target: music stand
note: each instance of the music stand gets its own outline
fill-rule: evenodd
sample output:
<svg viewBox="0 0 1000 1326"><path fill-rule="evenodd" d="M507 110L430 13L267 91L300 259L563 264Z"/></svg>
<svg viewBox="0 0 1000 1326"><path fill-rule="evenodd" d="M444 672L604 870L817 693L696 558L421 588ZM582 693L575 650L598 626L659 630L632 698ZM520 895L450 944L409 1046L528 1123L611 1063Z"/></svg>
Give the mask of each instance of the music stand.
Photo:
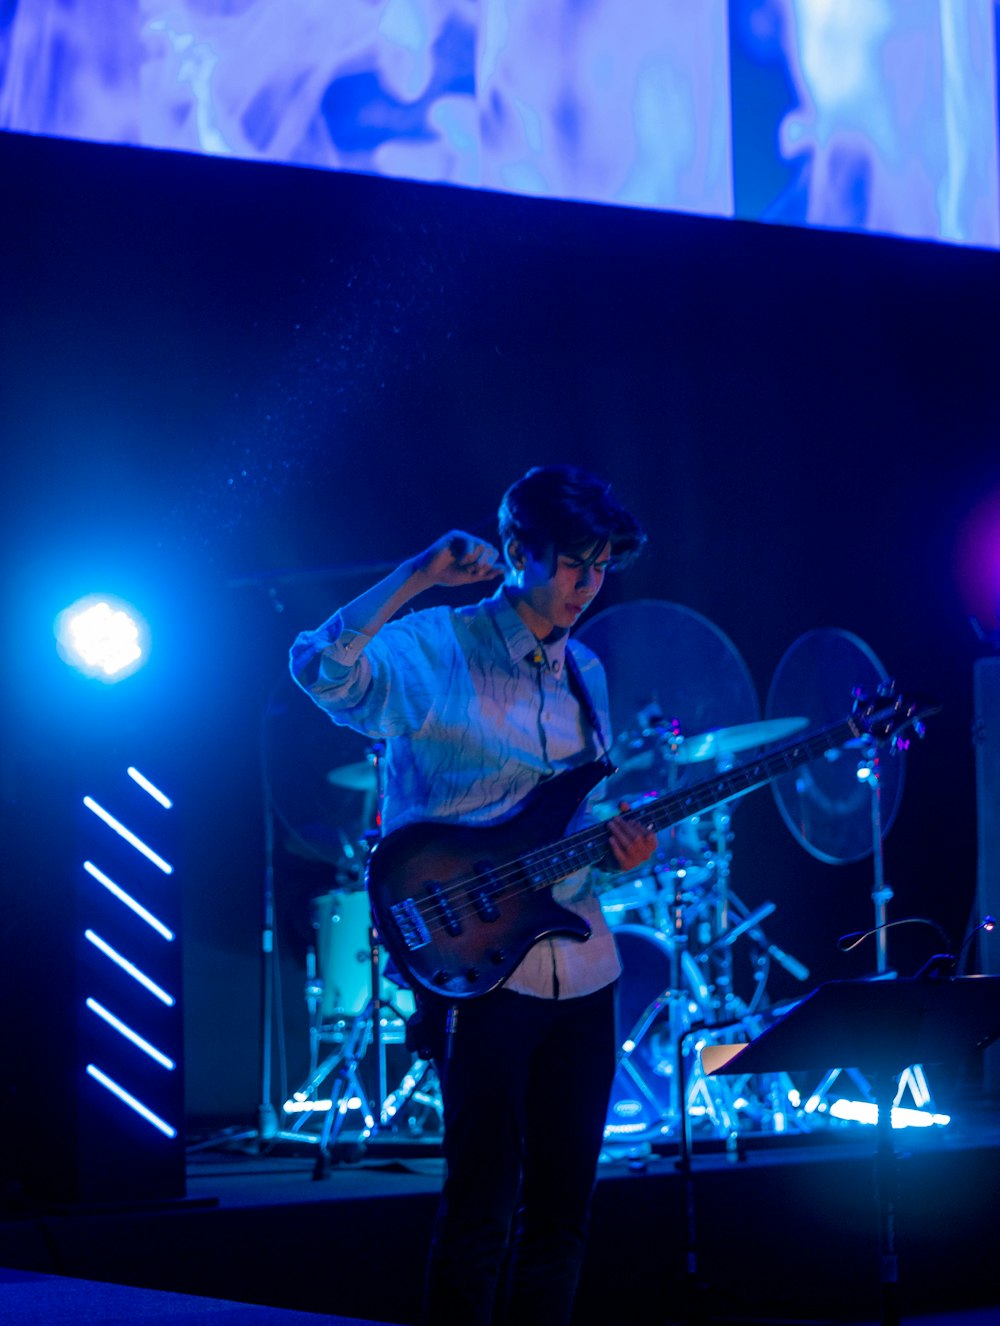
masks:
<svg viewBox="0 0 1000 1326"><path fill-rule="evenodd" d="M895 1240L895 1158L891 1114L896 1079L909 1065L958 1061L1000 1039L1000 976L972 976L948 979L913 978L884 980L835 981L821 985L747 1046L709 1046L701 1053L704 1072L734 1074L823 1069L833 1065L856 1068L870 1078L877 1106L876 1192L880 1246L880 1320L884 1326L899 1326L898 1267Z"/></svg>

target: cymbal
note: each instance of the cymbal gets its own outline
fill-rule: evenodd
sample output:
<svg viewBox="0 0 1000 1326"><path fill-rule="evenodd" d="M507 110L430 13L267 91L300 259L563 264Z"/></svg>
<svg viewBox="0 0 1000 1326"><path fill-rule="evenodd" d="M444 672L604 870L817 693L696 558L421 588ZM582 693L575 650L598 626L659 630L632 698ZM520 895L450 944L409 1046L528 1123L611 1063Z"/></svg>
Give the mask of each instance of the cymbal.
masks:
<svg viewBox="0 0 1000 1326"><path fill-rule="evenodd" d="M612 606L583 623L576 637L595 652L603 664L608 683L612 736L634 728L636 716L653 706L670 719L676 717L682 731L701 731L760 719L760 707L749 671L736 648L718 627L696 612L678 604L656 600L642 600Z"/></svg>
<svg viewBox="0 0 1000 1326"><path fill-rule="evenodd" d="M808 726L809 718L797 716L785 718L769 719L709 731L686 739L672 753L671 758L678 763L685 764L721 758L782 740Z"/></svg>
<svg viewBox="0 0 1000 1326"><path fill-rule="evenodd" d="M356 791L367 792L376 791L376 772L373 764L367 760L349 764L332 769L326 775L327 782L335 786Z"/></svg>
<svg viewBox="0 0 1000 1326"><path fill-rule="evenodd" d="M576 637L599 656L607 676L610 713L611 758L620 771L609 779L608 795L617 798L648 792L651 787L680 786L698 772L694 767L682 766L673 759L669 731L675 720L679 732L701 732L760 720L761 710L749 670L732 641L703 615L673 602L641 600L612 606L584 623ZM660 731L654 716L661 715L665 726Z"/></svg>

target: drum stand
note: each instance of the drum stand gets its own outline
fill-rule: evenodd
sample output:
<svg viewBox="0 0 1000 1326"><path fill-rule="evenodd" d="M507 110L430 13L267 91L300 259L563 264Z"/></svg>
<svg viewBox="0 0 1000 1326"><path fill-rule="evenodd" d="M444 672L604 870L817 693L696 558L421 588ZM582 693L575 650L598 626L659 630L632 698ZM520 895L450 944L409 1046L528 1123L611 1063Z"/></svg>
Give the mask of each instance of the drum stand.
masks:
<svg viewBox="0 0 1000 1326"><path fill-rule="evenodd" d="M385 1029L389 1015L403 1022L402 1016L390 1001L382 998L381 948L376 926L372 924L368 931L372 995L361 1012L343 1016L338 1048L319 1063L319 1047L325 1037L319 1024L318 993L315 977L307 986L307 997L310 1007L310 1074L291 1098L301 1108L292 1132L299 1137L318 1140L318 1149L313 1178L325 1178L331 1163L339 1157L357 1159L381 1129L393 1126L414 1106L428 1109L440 1119L442 1108L433 1069L429 1061L416 1057L394 1090L388 1091ZM374 1060L376 1075L374 1102L363 1081L360 1068L370 1054ZM322 1108L324 1119L319 1135L303 1132L306 1120ZM331 1079L329 1099L318 1102L315 1095L326 1080ZM359 1126L351 1129L347 1144L344 1133L353 1118Z"/></svg>
<svg viewBox="0 0 1000 1326"><path fill-rule="evenodd" d="M691 1143L691 1120L695 1113L708 1119L716 1136L723 1139L731 1158L741 1157L741 1114L768 1123L773 1132L784 1132L789 1124L788 1099L795 1089L788 1074L777 1074L763 1082L763 1096L751 1089L750 1078L724 1082L701 1071L699 1052L694 1054L694 1069L689 1078L684 1064L688 1036L701 1035L702 1042L740 1040L763 1031L763 1021L756 1009L759 993L746 1005L734 991L732 947L737 938L748 932L756 935L760 922L775 910L774 903L766 903L735 921L729 885L732 861L729 806L722 804L712 811L715 870L715 879L705 901L711 918L703 954L711 964L705 978L715 996L706 1003L708 1014L699 1024L687 1021L673 1028L676 1049L674 1105L677 1111L682 1169ZM674 948L680 966L687 943L678 893L672 911ZM805 968L758 935L758 942L802 980L809 976ZM716 768L722 773L732 763L719 760Z"/></svg>
<svg viewBox="0 0 1000 1326"><path fill-rule="evenodd" d="M698 1052L705 1042L742 1041L763 1031L764 1017L736 997L726 977L731 969L730 949L736 937L754 930L775 907L770 902L729 925L732 913L728 892L725 899L726 929L715 938L715 919L705 921L708 941L701 957L710 956L724 972L724 979L714 988L689 951L690 895L685 891L686 877L683 863L673 872L669 910L666 905L667 886L660 884L664 900L657 917L658 928L671 934L667 987L646 1006L621 1047L618 1065L654 1119L653 1129L679 1139L683 1164L692 1144L691 1125L695 1116L706 1121L734 1159L740 1155L741 1119L751 1119L777 1133L796 1129L789 1102L795 1086L787 1074L775 1074L753 1086L749 1078L735 1080L709 1076L701 1070ZM670 1048L667 1093L658 1093L645 1076L641 1060L632 1058L645 1039L659 1025ZM722 906L716 892L709 890L697 906L711 918L719 916ZM721 857L726 850L728 814L719 823ZM803 978L809 973L783 953L783 962L792 963ZM691 1054L689 1037L701 1037Z"/></svg>
<svg viewBox="0 0 1000 1326"><path fill-rule="evenodd" d="M323 1037L314 955L307 978L307 1000L310 1016L310 1075L292 1099L303 1105L302 1124L321 1084L333 1073L329 1104L324 1100L325 1117L318 1139L319 1146L313 1178L323 1178L336 1154L351 1113L362 1122L352 1139L351 1156L357 1158L380 1129L392 1127L415 1105L432 1112L440 1123L444 1113L431 1062L415 1056L398 1086L388 1091L385 1030L389 1015L402 1023L403 1017L390 1001L382 998L381 944L373 918L367 928L370 972L369 999L359 1014L344 1014L341 1047L319 1064L319 1047ZM365 819L371 821L374 836L380 832L384 793L383 770L384 742L376 741L367 751L375 773L374 790L366 804ZM359 1067L371 1052L375 1061L377 1111L363 1083Z"/></svg>

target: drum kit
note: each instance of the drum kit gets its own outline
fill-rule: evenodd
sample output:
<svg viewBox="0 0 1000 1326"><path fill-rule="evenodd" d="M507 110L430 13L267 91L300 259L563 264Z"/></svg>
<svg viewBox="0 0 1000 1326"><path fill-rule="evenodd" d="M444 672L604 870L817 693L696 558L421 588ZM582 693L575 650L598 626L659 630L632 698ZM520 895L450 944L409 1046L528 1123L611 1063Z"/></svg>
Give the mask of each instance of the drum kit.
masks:
<svg viewBox="0 0 1000 1326"><path fill-rule="evenodd" d="M709 1040L748 1040L762 1028L768 975L774 958L799 980L807 980L809 970L766 938L761 923L777 909L771 901L752 909L732 890L732 803L722 803L703 816L695 816L660 832L658 849L652 860L602 893L602 908L616 938L623 967L618 1000L621 1049L605 1132L607 1145L675 1138L681 1128L696 1129L727 1141L748 1130L781 1130L787 1125L789 1083L772 1081L731 1089L728 1083L707 1078L700 1070L698 1050ZM721 727L685 737L676 719L658 738L659 748L648 749L648 729L626 734L626 744L643 744L642 772L655 771L655 782L645 794L608 800L608 814L624 798L632 805L681 785L688 772L724 772L747 753L783 740L806 726L807 718L796 716ZM623 759L610 786L634 773L635 763ZM744 990L737 978L737 951L747 949Z"/></svg>
<svg viewBox="0 0 1000 1326"><path fill-rule="evenodd" d="M773 962L801 983L810 979L805 965L770 941L762 925L777 909L772 901L750 906L733 891L733 816L737 802L731 800L661 831L655 856L637 871L610 877L600 899L624 966L619 987L619 1061L605 1129L606 1153L695 1134L737 1145L742 1133L806 1130L793 1085L783 1073L763 1078L708 1078L700 1069L700 1051L706 1044L747 1041L760 1033L774 1015L765 990ZM610 609L587 622L578 637L602 659L608 679L615 770L593 810L602 818L727 770L806 729L843 716L853 687L884 683L885 671L863 643L841 631L813 631L789 649L776 672L762 717L748 671L728 637L700 615L670 602L643 601ZM442 1109L434 1067L405 1043L414 995L387 970L364 890L364 861L377 834L381 748L373 747L363 761L340 766L326 775L330 784L362 796L366 826L336 873L337 888L313 900L313 943L307 956L305 992L309 1021L310 1062L307 1077L285 1106L292 1132L320 1143L321 1164L341 1145L365 1145L375 1137L435 1142L440 1137ZM876 922L890 896L881 874L881 840L898 803L903 765L869 767L870 781L858 772L868 753L842 760L818 759L772 784L778 807L798 842L822 861L847 861L874 853Z"/></svg>
<svg viewBox="0 0 1000 1326"><path fill-rule="evenodd" d="M416 1009L413 993L391 970L379 944L364 883L366 859L378 834L383 744L374 743L364 760L332 769L326 777L331 785L363 795L362 823L373 825L355 840L347 839L333 873L337 888L312 898L312 941L306 953L305 998L308 1018L309 1062L306 1078L284 1105L288 1137L319 1143L315 1172L320 1178L330 1161L343 1155L356 1155L375 1137L416 1142L440 1140L443 1106L433 1064L407 1048L407 1026Z"/></svg>

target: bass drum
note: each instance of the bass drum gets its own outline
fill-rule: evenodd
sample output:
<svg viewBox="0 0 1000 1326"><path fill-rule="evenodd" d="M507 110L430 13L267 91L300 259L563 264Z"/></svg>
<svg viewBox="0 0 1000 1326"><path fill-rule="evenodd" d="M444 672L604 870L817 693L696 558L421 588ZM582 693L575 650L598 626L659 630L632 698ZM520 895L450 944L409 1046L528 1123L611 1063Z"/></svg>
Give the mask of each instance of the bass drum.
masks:
<svg viewBox="0 0 1000 1326"><path fill-rule="evenodd" d="M605 1129L605 1140L633 1140L666 1134L680 1114L673 1090L676 1065L676 1040L671 1025L671 1007L678 1027L685 1028L710 1016L712 995L697 961L685 948L675 963L675 942L663 932L638 925L624 925L613 929L623 966L617 993L617 1015L620 1058L613 1085ZM673 984L677 967L677 989Z"/></svg>

